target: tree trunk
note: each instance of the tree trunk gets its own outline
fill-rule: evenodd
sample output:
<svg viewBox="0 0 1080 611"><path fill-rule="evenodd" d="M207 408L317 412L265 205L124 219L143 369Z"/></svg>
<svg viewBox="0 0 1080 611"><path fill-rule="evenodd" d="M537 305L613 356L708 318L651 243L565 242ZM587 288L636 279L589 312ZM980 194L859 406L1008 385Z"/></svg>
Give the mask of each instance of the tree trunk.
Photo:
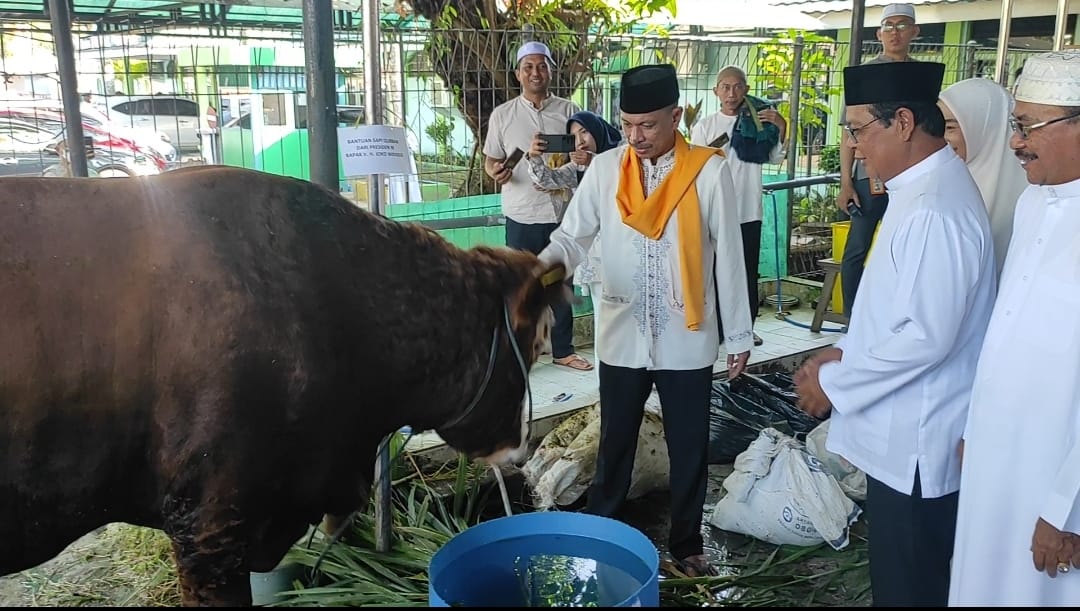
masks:
<svg viewBox="0 0 1080 611"><path fill-rule="evenodd" d="M520 84L515 75L515 54L518 47L526 40L522 15L515 10L504 12L498 11L494 0L464 0L452 3L447 0L413 0L408 2L414 13L432 22L432 36L427 46L427 51L435 71L451 94L478 143L477 149L482 151L490 116L495 107L520 94ZM555 15L566 29L560 33L558 45L549 44L555 65L550 92L558 96L568 98L592 67L588 61L591 48L587 33L593 19L580 11L566 8ZM497 192L493 181L483 173L483 193ZM537 31L534 38L546 42L547 33ZM528 3L519 1L513 6L520 7ZM449 13L445 10L449 3L453 8Z"/></svg>

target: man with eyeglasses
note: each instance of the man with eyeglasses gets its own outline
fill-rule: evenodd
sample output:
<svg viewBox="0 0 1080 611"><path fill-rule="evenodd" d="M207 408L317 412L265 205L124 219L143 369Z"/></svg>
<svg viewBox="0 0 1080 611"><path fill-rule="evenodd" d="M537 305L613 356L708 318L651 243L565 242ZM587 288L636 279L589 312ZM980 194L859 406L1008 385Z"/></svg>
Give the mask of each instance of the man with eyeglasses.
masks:
<svg viewBox="0 0 1080 611"><path fill-rule="evenodd" d="M880 177L871 176L864 161L855 159L854 150L845 146L840 146L841 174L840 190L837 199L837 204L841 211L850 216L850 225L841 265L841 281L843 297L843 312L850 318L866 260L875 232L888 204L888 197ZM875 36L882 44L882 52L867 64L916 61L909 55L911 42L920 33L912 4L897 3L887 5L882 12L881 22ZM846 109L841 112L841 123L846 124Z"/></svg>
<svg viewBox="0 0 1080 611"><path fill-rule="evenodd" d="M1027 60L1016 87L1009 144L1026 173L1029 185L1017 201L1012 237L1002 273L1000 287L979 360L964 437L962 480L950 598L951 605L1075 606L1080 600L1080 359L1080 183L1080 50L1035 55Z"/></svg>
<svg viewBox="0 0 1080 611"><path fill-rule="evenodd" d="M978 354L994 301L996 270L989 219L980 192L965 163L944 140L945 122L937 103L945 67L939 62L897 62L845 68L848 132L845 145L867 160L886 183L891 196L855 304L848 333L834 345L808 360L795 376L800 408L819 419L832 412L827 448L866 472L870 575L874 606L944 606L947 601L960 472L957 450L965 422Z"/></svg>

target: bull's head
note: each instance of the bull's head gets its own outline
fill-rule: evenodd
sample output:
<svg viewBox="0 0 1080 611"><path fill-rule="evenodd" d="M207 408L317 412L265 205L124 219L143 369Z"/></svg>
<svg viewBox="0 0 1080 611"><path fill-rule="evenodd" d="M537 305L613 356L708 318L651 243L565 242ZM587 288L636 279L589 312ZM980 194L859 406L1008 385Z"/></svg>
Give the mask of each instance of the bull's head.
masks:
<svg viewBox="0 0 1080 611"><path fill-rule="evenodd" d="M501 321L487 340L494 349L494 353L489 348L484 380L466 409L435 430L448 444L472 457L495 463L519 462L525 458L531 412L531 394L527 385L529 369L550 344L550 333L553 321L552 306L566 303L572 294L565 282L566 270L562 264L549 265L534 263L529 274L505 295Z"/></svg>

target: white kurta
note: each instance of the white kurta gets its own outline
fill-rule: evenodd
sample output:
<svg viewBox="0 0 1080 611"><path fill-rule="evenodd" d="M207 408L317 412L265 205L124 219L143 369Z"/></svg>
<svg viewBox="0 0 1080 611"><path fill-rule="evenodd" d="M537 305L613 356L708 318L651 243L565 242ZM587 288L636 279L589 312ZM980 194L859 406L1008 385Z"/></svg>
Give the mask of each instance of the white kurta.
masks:
<svg viewBox="0 0 1080 611"><path fill-rule="evenodd" d="M836 345L843 350L842 361L821 366L819 380L834 409L826 448L847 459L870 476L901 493L911 494L918 466L923 498L937 498L958 490L961 474L956 451L964 428L976 363L995 295L995 268L989 219L979 192L963 161L947 146L887 182L890 200L857 294L848 332Z"/></svg>
<svg viewBox="0 0 1080 611"><path fill-rule="evenodd" d="M704 318L697 332L686 328L678 233L678 212L672 214L659 240L651 240L623 223L615 198L620 174L620 163L627 146L623 145L596 156L582 180L559 227L550 236L551 243L539 256L546 262L561 261L573 270L585 257L595 236L602 240L604 252L600 261L602 281L598 337L596 345L598 359L609 365L654 370L694 370L713 365L720 354L714 285L718 285L728 353L739 353L751 350L752 338L739 220L733 203L734 191L726 160L716 156L709 160L696 179L702 225L702 268L706 276ZM642 160L646 196L656 189L674 166L674 153L667 153L655 162Z"/></svg>
<svg viewBox="0 0 1080 611"><path fill-rule="evenodd" d="M1065 185L1028 187L1018 200L1011 244L1002 275L1001 287L980 357L967 425L956 542L951 582L950 605L1080 605L1080 570L1052 578L1035 570L1029 545L1039 516L1058 529L1080 534L1080 277L1080 180Z"/></svg>
<svg viewBox="0 0 1080 611"><path fill-rule="evenodd" d="M735 188L738 205L740 223L761 221L763 217L762 209L763 165L744 161L731 150L731 138L721 147L728 159ZM691 131L691 141L696 144L707 145L723 134L731 136L737 116L717 112L696 123ZM783 142L778 142L770 152L770 163L779 163L784 157Z"/></svg>

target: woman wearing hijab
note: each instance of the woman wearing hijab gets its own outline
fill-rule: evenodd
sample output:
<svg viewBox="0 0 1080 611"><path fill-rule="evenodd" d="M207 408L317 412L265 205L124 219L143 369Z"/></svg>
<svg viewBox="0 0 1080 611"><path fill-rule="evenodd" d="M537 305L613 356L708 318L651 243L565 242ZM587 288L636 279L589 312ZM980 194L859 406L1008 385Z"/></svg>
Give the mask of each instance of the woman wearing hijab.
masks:
<svg viewBox="0 0 1080 611"><path fill-rule="evenodd" d="M594 156L616 147L621 142L621 135L617 128L595 113L582 111L571 116L567 122L567 132L575 137L576 150L569 154L570 162L556 168L549 167L541 157L546 143L539 138L535 138L529 155L528 168L529 174L537 188L548 190L567 190L570 195L577 186ZM583 293L589 295L593 303L594 332L597 328L598 304L601 290L599 240L595 240L585 261L578 267L573 276L574 283L583 289Z"/></svg>
<svg viewBox="0 0 1080 611"><path fill-rule="evenodd" d="M941 92L939 104L946 120L945 138L956 152L965 162L980 191L988 211L994 245L997 275L1000 276L1011 236L1015 206L1020 194L1028 184L1025 172L1008 146L1011 130L1007 127L1014 100L1005 88L988 79L973 78L955 83Z"/></svg>

